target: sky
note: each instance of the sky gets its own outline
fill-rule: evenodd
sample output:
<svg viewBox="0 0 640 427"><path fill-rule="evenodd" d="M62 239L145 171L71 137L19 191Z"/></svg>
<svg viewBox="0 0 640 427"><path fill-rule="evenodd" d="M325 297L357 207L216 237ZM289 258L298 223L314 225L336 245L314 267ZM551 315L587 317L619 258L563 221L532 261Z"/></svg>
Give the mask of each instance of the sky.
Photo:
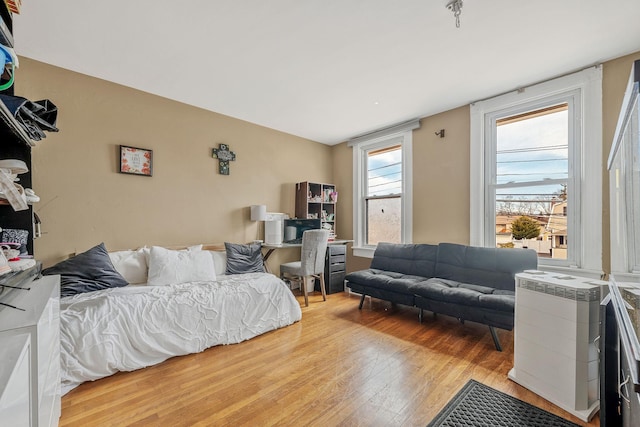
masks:
<svg viewBox="0 0 640 427"><path fill-rule="evenodd" d="M497 199L504 199L506 195L511 195L513 200L521 199L526 200L550 199L551 195L558 193L562 187L560 183L544 184L545 180L568 178L568 110L557 112L502 125L497 127L496 182L498 186L496 190ZM514 184L523 184L516 187L500 188L500 184ZM543 211L550 208L550 203L545 206L538 206L535 211Z"/></svg>

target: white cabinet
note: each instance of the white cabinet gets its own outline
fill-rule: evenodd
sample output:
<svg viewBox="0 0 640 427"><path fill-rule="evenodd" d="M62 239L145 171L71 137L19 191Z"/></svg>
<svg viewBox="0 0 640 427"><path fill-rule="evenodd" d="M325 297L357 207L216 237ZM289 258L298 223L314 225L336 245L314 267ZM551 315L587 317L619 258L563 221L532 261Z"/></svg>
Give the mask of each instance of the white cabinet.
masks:
<svg viewBox="0 0 640 427"><path fill-rule="evenodd" d="M598 357L596 341L599 331L599 314L600 288L605 282L552 273L522 273L516 275L516 291L514 337L514 367L509 373L509 378L583 420L588 421L599 408Z"/></svg>
<svg viewBox="0 0 640 427"><path fill-rule="evenodd" d="M30 426L30 377L29 373L30 361L30 336L25 334L4 338L0 350L0 359L2 363L0 367L0 412L3 424L18 427Z"/></svg>
<svg viewBox="0 0 640 427"><path fill-rule="evenodd" d="M3 423L8 419L19 417L16 422L7 424L19 426L26 425L34 427L57 426L61 411L60 382L60 328L59 305L59 276L46 276L25 286L32 288L28 291L15 290L2 301L21 308L25 311L5 307L0 312L0 347L12 361L7 364L3 363L3 367L0 371L0 390L5 390L0 396L0 419ZM29 418L25 424L23 415L25 406L29 408ZM29 381L25 387L25 377Z"/></svg>

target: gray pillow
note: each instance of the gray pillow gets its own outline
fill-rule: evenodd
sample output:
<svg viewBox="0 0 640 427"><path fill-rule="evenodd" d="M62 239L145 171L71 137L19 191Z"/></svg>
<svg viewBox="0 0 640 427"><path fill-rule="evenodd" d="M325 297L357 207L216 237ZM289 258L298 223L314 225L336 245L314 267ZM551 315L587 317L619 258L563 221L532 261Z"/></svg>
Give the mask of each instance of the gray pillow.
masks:
<svg viewBox="0 0 640 427"><path fill-rule="evenodd" d="M54 275L59 274L61 277L61 282L60 293L62 297L109 288L127 286L128 282L116 271L110 259L103 242L87 251L59 263L42 271L42 275Z"/></svg>
<svg viewBox="0 0 640 427"><path fill-rule="evenodd" d="M260 244L250 244L246 245L229 243L225 242L225 246L227 258L226 274L241 274L259 272L264 272L264 264Z"/></svg>

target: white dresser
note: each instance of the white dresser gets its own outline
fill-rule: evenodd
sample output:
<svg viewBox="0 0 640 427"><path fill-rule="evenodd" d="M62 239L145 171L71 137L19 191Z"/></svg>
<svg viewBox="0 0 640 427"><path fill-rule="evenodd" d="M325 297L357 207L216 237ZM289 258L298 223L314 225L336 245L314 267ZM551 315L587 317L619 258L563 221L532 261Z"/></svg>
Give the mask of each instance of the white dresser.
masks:
<svg viewBox="0 0 640 427"><path fill-rule="evenodd" d="M599 333L599 306L602 286L606 286L606 282L555 273L532 272L516 274L516 290L514 340L514 366L508 374L509 378L583 420L588 422L599 409L598 356L596 339Z"/></svg>
<svg viewBox="0 0 640 427"><path fill-rule="evenodd" d="M0 311L0 355L3 359L0 371L0 424L15 426L57 426L61 411L60 382L60 353L59 276L46 276L25 286L32 288L28 291L14 290L2 301L26 310L22 311L4 306Z"/></svg>

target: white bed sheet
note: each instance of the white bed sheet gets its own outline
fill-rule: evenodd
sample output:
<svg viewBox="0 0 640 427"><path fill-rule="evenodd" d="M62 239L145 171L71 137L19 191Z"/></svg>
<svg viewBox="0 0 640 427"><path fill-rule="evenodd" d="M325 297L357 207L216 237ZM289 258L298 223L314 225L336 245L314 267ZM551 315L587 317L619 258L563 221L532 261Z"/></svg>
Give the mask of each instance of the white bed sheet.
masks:
<svg viewBox="0 0 640 427"><path fill-rule="evenodd" d="M63 395L85 381L99 379L119 371L130 371L156 364L174 356L199 352L214 345L238 343L269 331L289 325L301 319L300 305L285 284L274 275L265 273L249 273L251 274L220 276L213 282L195 282L186 284L163 286L128 286L75 295L61 299L61 377Z"/></svg>

